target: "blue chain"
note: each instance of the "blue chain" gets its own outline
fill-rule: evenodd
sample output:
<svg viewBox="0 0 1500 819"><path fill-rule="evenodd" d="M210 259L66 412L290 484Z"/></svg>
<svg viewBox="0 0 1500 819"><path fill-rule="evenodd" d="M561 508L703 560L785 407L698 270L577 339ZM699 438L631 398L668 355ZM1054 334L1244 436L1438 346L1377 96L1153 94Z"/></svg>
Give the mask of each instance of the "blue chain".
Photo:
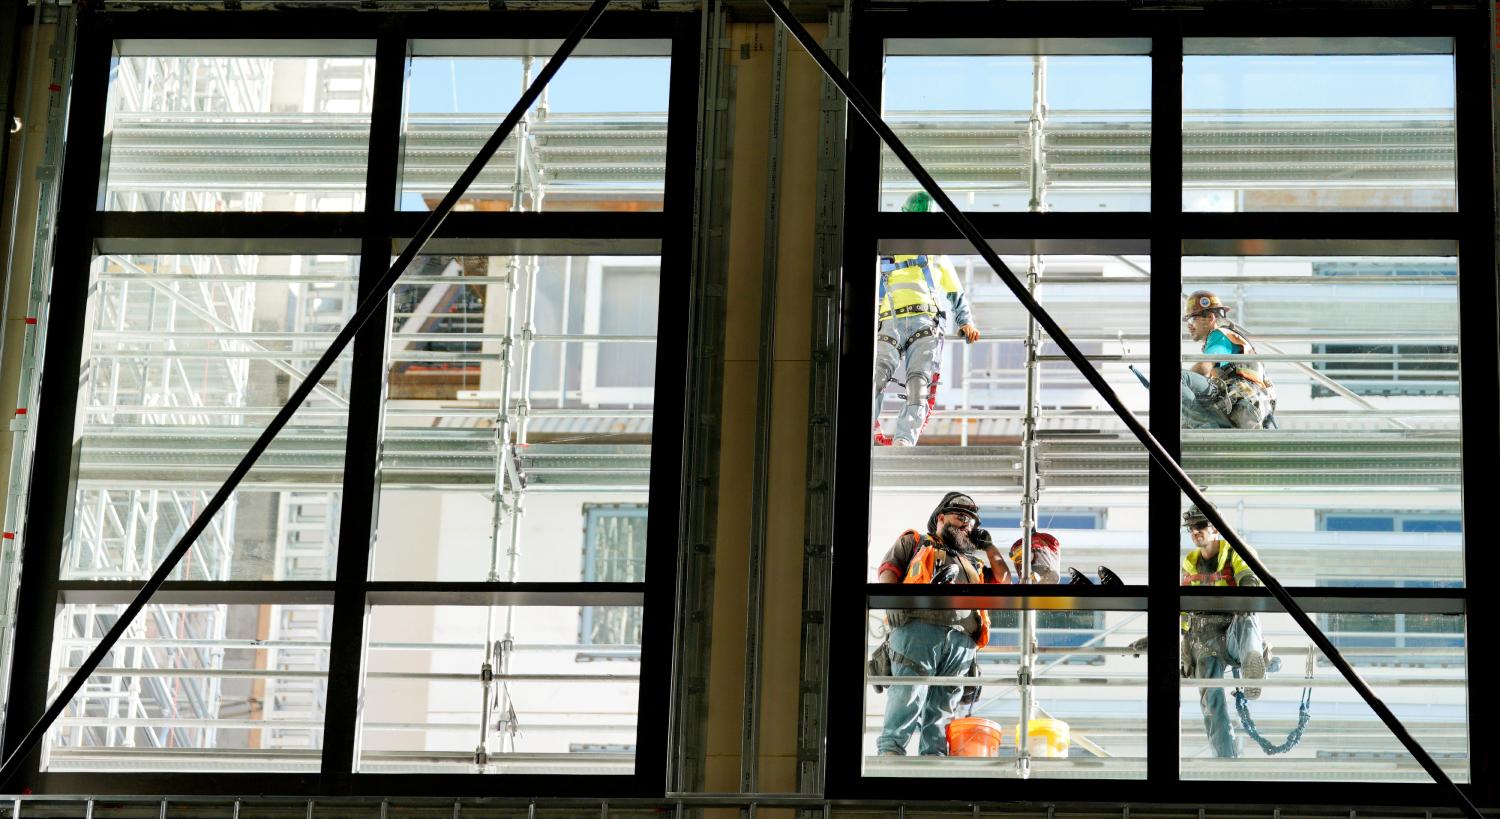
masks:
<svg viewBox="0 0 1500 819"><path fill-rule="evenodd" d="M1305 688L1299 709L1299 719L1295 728L1290 731L1285 742L1279 745L1274 745L1259 733L1249 711L1247 699L1242 690L1237 688L1234 692L1236 708L1243 727L1249 736L1256 741L1267 755L1283 754L1298 744L1310 719L1310 706L1311 688Z"/></svg>

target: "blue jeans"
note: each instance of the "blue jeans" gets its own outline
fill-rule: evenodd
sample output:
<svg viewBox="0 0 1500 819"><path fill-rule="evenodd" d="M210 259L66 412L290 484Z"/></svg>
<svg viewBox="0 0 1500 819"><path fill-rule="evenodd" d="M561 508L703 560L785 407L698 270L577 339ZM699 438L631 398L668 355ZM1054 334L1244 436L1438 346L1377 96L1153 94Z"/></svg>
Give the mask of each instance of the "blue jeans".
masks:
<svg viewBox="0 0 1500 819"><path fill-rule="evenodd" d="M962 688L953 686L899 685L888 688L883 730L877 742L878 752L904 755L912 734L920 730L919 749L920 755L948 755L945 729L961 697ZM977 646L968 635L954 628L922 622L909 622L893 630L889 640L892 651L892 675L897 676L960 676L967 673L976 656Z"/></svg>
<svg viewBox="0 0 1500 819"><path fill-rule="evenodd" d="M1203 399L1211 393L1212 389L1209 379L1201 374L1184 368L1181 372L1180 401L1181 427L1188 429L1219 429L1232 427L1226 416L1219 410L1204 403Z"/></svg>
<svg viewBox="0 0 1500 819"><path fill-rule="evenodd" d="M1185 635L1185 671L1191 670L1192 678L1221 679L1226 668L1232 669L1237 679L1244 657L1264 651L1264 643L1258 619L1253 613L1234 615L1227 629L1223 631L1197 629ZM1234 731L1227 704L1226 688L1200 688L1200 705L1206 732L1216 757L1237 757L1234 745Z"/></svg>

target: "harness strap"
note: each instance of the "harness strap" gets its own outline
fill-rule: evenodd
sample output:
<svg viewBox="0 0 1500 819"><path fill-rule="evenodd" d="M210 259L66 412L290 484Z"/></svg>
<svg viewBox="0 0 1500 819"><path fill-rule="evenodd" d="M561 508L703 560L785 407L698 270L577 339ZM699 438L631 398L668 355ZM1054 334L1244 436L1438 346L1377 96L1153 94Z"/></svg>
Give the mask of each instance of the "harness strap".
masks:
<svg viewBox="0 0 1500 819"><path fill-rule="evenodd" d="M902 315L913 314L935 314L935 305L928 303L916 304L890 310L883 310L878 313L879 320L883 321L890 318Z"/></svg>
<svg viewBox="0 0 1500 819"><path fill-rule="evenodd" d="M928 257L925 255L918 255L913 259L900 262L896 262L893 257L881 257L879 271L886 274L911 267L921 267L925 270L928 265Z"/></svg>
<svg viewBox="0 0 1500 819"><path fill-rule="evenodd" d="M1298 744L1310 720L1310 706L1311 688L1305 688L1299 708L1298 723L1288 734L1285 742L1278 745L1272 743L1260 734L1250 714L1246 697L1242 690L1237 688L1234 692L1236 709L1246 733L1260 746L1265 754L1270 755L1285 753Z"/></svg>

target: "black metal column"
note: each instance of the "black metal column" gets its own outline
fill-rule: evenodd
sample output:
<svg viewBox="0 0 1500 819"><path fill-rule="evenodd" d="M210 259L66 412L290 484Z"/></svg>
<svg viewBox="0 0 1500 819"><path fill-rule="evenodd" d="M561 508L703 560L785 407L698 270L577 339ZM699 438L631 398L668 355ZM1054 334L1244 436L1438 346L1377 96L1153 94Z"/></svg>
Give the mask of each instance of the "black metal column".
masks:
<svg viewBox="0 0 1500 819"><path fill-rule="evenodd" d="M1461 381L1463 480L1463 538L1465 546L1466 634L1470 765L1473 797L1481 805L1500 805L1500 758L1490 733L1500 721L1500 704L1496 703L1485 668L1500 651L1500 635L1493 627L1500 615L1500 606L1484 586L1494 567L1484 514L1470 514L1470 509L1482 509L1491 492L1489 467L1500 455L1500 444L1497 440L1496 407L1500 405L1500 392L1497 388L1497 322L1495 177L1492 72L1487 14L1476 11L1455 42L1457 133L1457 196L1461 228L1459 271L1459 321L1461 370L1472 375Z"/></svg>
<svg viewBox="0 0 1500 819"><path fill-rule="evenodd" d="M92 220L100 204L103 179L99 159L102 151L112 43L109 31L88 14L79 17L74 76L68 112L67 154L59 200L54 275L48 316L46 366L40 375L39 406L26 408L37 428L34 455L43 468L35 468L28 498L17 606L10 697L5 721L4 756L9 761L21 746L26 731L46 710L58 597L57 592L62 552L71 526L72 484L79 454L74 434L93 248ZM25 772L20 778L0 777L0 791L17 792L34 785L38 759L29 749L25 757L17 759L6 773Z"/></svg>
<svg viewBox="0 0 1500 819"><path fill-rule="evenodd" d="M355 769L359 734L358 706L364 661L368 606L365 597L379 504L379 464L386 380L385 343L390 326L388 307L383 305L355 339L342 497L321 768L324 792L343 792L341 781ZM367 298L389 267L392 254L392 214L398 206L402 135L402 112L407 62L407 39L398 31L390 31L378 38L365 201L366 220L361 249L359 299Z"/></svg>
<svg viewBox="0 0 1500 819"><path fill-rule="evenodd" d="M1182 40L1180 30L1167 19L1152 40L1151 219L1151 280L1149 289L1151 348L1150 431L1172 457L1180 459L1179 385L1181 276L1182 104ZM1176 785L1179 774L1178 610L1180 494L1169 473L1152 461L1148 477L1148 592L1147 629L1152 651L1148 654L1147 749L1147 779L1151 788L1165 792Z"/></svg>

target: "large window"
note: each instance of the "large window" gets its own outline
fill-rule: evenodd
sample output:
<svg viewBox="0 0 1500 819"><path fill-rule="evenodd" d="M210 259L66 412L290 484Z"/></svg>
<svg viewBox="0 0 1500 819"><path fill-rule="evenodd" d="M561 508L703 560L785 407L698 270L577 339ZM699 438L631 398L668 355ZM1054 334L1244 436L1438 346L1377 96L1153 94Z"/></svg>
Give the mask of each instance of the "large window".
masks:
<svg viewBox="0 0 1500 819"><path fill-rule="evenodd" d="M1339 37L1331 17L1303 38L1291 16L1274 26L1238 18L1090 19L1117 40L1083 40L1064 13L1000 10L963 16L939 10L867 16L850 67L896 131L1109 385L1188 473L1456 781L1471 779L1469 720L1478 707L1463 659L1474 642L1462 520L1476 481L1461 465L1489 461L1494 439L1470 367L1494 368L1493 283L1459 273L1492 259L1488 141L1485 109L1463 112L1464 89L1484 88L1484 44L1421 14L1369 36ZM1172 793L1213 803L1223 782L1273 782L1264 793L1351 803L1361 798L1343 782L1424 783L1429 777L1265 590L1188 586L1199 547L1181 526L1186 503L1118 418L947 220L923 207L914 177L869 131L850 125L843 374L873 374L875 428L852 410L839 431L839 531L858 540L862 567L835 553L835 584L865 601L865 617L835 611L834 633L865 626L865 655L834 649L836 691L867 682L860 699L830 704L830 792L901 797L913 777L961 798L984 799L973 779L1005 779L1008 797L1062 799L1074 793L1054 779L1108 779L1111 795ZM887 551L906 529L923 530L947 490L970 492L1002 553L1032 529L1057 537L1062 579L1077 568L1092 585L1052 585L1044 575L1000 586L897 584ZM922 650L908 624L950 623L953 630L979 643L977 673L918 661L888 674L866 660ZM927 703L911 723L965 732L981 716L1002 736L996 752L972 759L945 737L901 732L911 690ZM1251 638L1224 644L1222 666L1198 661L1205 630L1253 623L1269 648L1249 661ZM1237 670L1271 666L1243 717L1234 704ZM933 701L959 677L983 689L977 704ZM1018 741L1026 725L1051 738L1062 722L1072 733L1065 750ZM1189 297L1212 307L1225 342L1196 326ZM1084 107L1070 85L1078 76L1099 99ZM1097 566L1108 566L1124 585L1102 586ZM963 616L988 609L988 634ZM1087 144L1087 169L1066 167ZM1295 732L1310 696L1310 726Z"/></svg>
<svg viewBox="0 0 1500 819"><path fill-rule="evenodd" d="M665 689L677 515L647 516L648 504L676 509L682 421L680 374L688 364L681 315L688 278L684 228L690 212L690 175L666 169L691 166L691 78L698 24L679 14L624 14L601 22L346 351L336 360L50 734L28 784L37 790L286 792L365 791L617 793L660 781L666 764ZM38 435L59 463L72 443L75 470L37 477L26 551L28 583L57 591L23 615L16 667L48 670L13 692L7 724L28 725L174 545L345 323L560 42L572 19L531 17L504 40L463 39L490 29L463 15L344 19L346 39L283 40L265 17L169 14L150 24L114 15L82 39L70 129L69 185L98 169L100 197L75 196L59 263L43 402L55 410Z"/></svg>

